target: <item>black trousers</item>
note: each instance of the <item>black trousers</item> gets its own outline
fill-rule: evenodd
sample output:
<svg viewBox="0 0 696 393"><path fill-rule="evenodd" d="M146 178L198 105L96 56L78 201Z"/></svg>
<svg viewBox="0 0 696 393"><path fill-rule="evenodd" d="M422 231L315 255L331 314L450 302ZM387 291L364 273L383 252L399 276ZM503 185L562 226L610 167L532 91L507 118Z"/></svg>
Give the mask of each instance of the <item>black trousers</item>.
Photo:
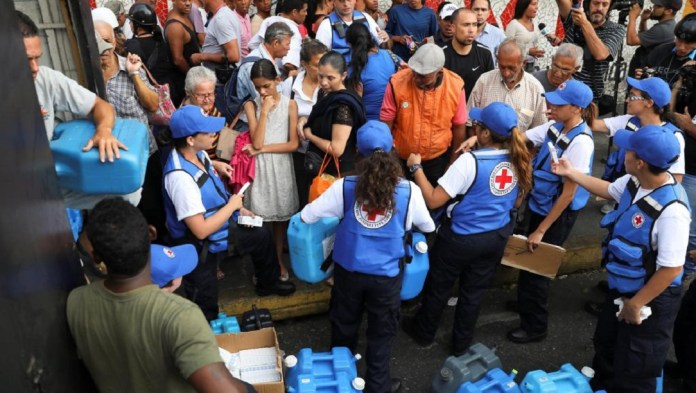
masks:
<svg viewBox="0 0 696 393"><path fill-rule="evenodd" d="M311 184L312 178L304 167L305 154L303 153L293 152L293 159L294 171L298 194L299 202L299 209L301 210L304 206L308 204L309 188Z"/></svg>
<svg viewBox="0 0 696 393"><path fill-rule="evenodd" d="M238 226L232 222L230 229L230 238L234 239L234 245L242 255L250 254L259 286L272 286L280 275L279 267L271 230L265 226L250 228ZM227 252L209 253L209 251L192 272L183 277L182 284L186 297L198 305L208 320L216 319L219 310L218 301L218 289L217 270L218 262L225 256ZM198 244L199 256L202 247Z"/></svg>
<svg viewBox="0 0 696 393"><path fill-rule="evenodd" d="M334 283L331 296L329 317L331 324L331 347L344 346L356 353L363 312L367 310L367 338L366 361L367 369L365 378L366 384L365 393L387 393L391 391L390 358L392 342L397 333L400 314L400 293L402 282L402 273L395 277L378 276L347 271L336 262L334 270Z"/></svg>
<svg viewBox="0 0 696 393"><path fill-rule="evenodd" d="M466 351L471 343L485 291L490 285L503 254L507 239L511 232L512 224L502 229L475 235L457 235L448 227L441 227L430 257L430 268L423 293L422 305L415 318L413 327L416 334L424 339L434 340L442 314L455 280L459 277L459 297L456 309L452 337L454 354L460 354Z"/></svg>
<svg viewBox="0 0 696 393"><path fill-rule="evenodd" d="M518 304L522 329L531 334L540 334L546 332L548 327L548 301L550 286L550 278L525 271L520 271L518 282ZM568 237L580 211L573 211L566 209L544 234L542 241L554 245L562 246ZM527 209L530 216L527 234L533 233L545 217Z"/></svg>
<svg viewBox="0 0 696 393"><path fill-rule="evenodd" d="M648 304L653 314L637 326L618 321L616 314L618 307L613 304L614 299L622 295L613 290L608 293L595 330L594 339L595 354L592 366L596 373L591 382L593 390L603 389L611 393L652 393L656 391L656 382L661 373L670 345L672 331L679 306L682 287L673 287L665 290Z"/></svg>
<svg viewBox="0 0 696 393"><path fill-rule="evenodd" d="M691 393L696 393L696 285L692 282L688 290L682 299L680 308L674 324L673 340L676 356L679 366L683 372L683 391Z"/></svg>

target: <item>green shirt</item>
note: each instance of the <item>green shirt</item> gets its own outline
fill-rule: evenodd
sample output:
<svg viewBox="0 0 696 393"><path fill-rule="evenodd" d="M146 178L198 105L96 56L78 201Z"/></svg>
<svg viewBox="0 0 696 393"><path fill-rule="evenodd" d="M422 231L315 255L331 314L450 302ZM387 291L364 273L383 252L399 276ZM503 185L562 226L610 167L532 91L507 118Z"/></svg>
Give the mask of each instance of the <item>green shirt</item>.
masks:
<svg viewBox="0 0 696 393"><path fill-rule="evenodd" d="M92 284L74 289L69 295L67 305L67 317L70 330L77 346L78 354L83 360L101 393L146 392L195 392L186 380L193 372L211 363L222 362L214 336L201 311L195 304L179 296L164 292L155 285L150 285L125 293L113 293L104 287L103 280Z"/></svg>

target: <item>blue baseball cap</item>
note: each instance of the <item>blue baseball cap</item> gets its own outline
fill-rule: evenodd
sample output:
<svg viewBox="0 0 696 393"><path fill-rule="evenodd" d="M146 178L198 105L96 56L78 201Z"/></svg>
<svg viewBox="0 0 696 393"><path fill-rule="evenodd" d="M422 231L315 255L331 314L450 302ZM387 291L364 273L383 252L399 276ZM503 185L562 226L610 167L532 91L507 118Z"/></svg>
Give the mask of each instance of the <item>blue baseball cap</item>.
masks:
<svg viewBox="0 0 696 393"><path fill-rule="evenodd" d="M374 151L379 150L386 152L390 152L393 146L393 140L390 128L383 122L375 120L368 120L363 126L358 129L357 136L357 147L360 154L365 157L370 156Z"/></svg>
<svg viewBox="0 0 696 393"><path fill-rule="evenodd" d="M510 137L513 128L517 127L518 123L517 114L511 106L501 102L493 102L482 109L478 108L472 108L469 113L470 118L483 124L489 130L497 135L504 137Z"/></svg>
<svg viewBox="0 0 696 393"><path fill-rule="evenodd" d="M583 108L589 106L593 99L593 94L590 88L582 82L575 80L569 80L560 84L557 89L551 92L542 94L546 98L548 102L554 105L574 105Z"/></svg>
<svg viewBox="0 0 696 393"><path fill-rule="evenodd" d="M189 244L173 247L167 247L155 244L151 244L150 252L151 256L151 278L152 282L160 287L163 287L172 280L183 276L193 271L198 262L198 254L196 249L193 245Z"/></svg>
<svg viewBox="0 0 696 393"><path fill-rule="evenodd" d="M633 151L639 158L658 168L666 170L670 168L677 160L680 154L680 144L672 131L662 126L654 125L647 125L634 132L624 129L618 130L614 136L614 142L618 147Z"/></svg>
<svg viewBox="0 0 696 393"><path fill-rule="evenodd" d="M641 91L648 94L657 106L661 108L669 104L671 99L671 91L669 85L663 79L656 77L652 77L644 79L638 79L627 77L627 81L628 85Z"/></svg>
<svg viewBox="0 0 696 393"><path fill-rule="evenodd" d="M225 125L225 118L209 116L205 114L202 108L194 105L187 105L175 111L171 117L169 126L171 130L172 137L176 139L193 135L200 132L211 133L219 132Z"/></svg>

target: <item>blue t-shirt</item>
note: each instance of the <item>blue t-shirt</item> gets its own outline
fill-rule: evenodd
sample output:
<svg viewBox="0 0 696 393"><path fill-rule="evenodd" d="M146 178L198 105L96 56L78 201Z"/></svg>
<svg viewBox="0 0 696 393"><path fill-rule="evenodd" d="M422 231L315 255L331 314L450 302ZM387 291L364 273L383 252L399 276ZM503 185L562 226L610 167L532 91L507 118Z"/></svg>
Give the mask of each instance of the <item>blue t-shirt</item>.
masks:
<svg viewBox="0 0 696 393"><path fill-rule="evenodd" d="M386 87L391 77L397 70L397 65L387 50L381 49L376 53L368 55L368 61L361 73L361 78L363 86L363 92L362 97L366 113L367 120L379 120L380 111ZM352 74L352 69L349 69L349 74Z"/></svg>
<svg viewBox="0 0 696 393"><path fill-rule="evenodd" d="M414 41L419 42L427 37L436 35L438 29L437 18L434 12L428 7L424 6L419 9L413 9L406 4L402 4L391 9L386 30L389 35L409 35L413 37ZM406 46L399 43L395 43L392 50L406 62L410 58L411 54Z"/></svg>

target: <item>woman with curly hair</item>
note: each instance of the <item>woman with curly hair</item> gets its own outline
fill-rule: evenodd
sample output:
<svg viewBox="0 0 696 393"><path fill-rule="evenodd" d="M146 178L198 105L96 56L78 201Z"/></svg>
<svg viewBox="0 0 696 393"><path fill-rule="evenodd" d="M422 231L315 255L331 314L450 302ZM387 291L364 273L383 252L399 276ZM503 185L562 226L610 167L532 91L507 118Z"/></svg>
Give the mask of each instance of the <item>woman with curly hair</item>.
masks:
<svg viewBox="0 0 696 393"><path fill-rule="evenodd" d="M438 181L438 186L433 188L422 170L420 155L411 154L407 162L417 184L422 188L426 203L430 209L438 208L453 200L447 210L448 217L441 226L430 259L431 265L426 282L422 306L413 321L404 324L405 332L423 347L433 342L443 310L455 280L459 277L459 297L455 314L452 339L452 353L458 357L469 348L485 291L490 284L502 257L508 237L512 233L515 223L515 208L520 205L524 195L532 189L532 173L530 154L525 146L524 135L519 129L517 116L513 108L501 102L495 102L482 109L472 108L469 116L477 123L476 136L480 149L466 153L459 157Z"/></svg>
<svg viewBox="0 0 696 393"><path fill-rule="evenodd" d="M357 163L357 175L338 180L321 196L302 210L301 217L304 222L313 223L324 217L337 217L341 219L336 234L333 253L334 269L334 281L330 305L331 347L346 346L355 354L363 311L367 309L368 317L366 363L366 392L382 393L391 391L399 385L398 380L391 381L389 370L391 344L397 332L400 310L400 293L402 282L402 263L407 245L407 235L413 225L426 232L436 229L426 207L421 191L415 184L404 179L400 161L392 150L393 141L388 125L378 121L369 121L357 132L357 149L363 159Z"/></svg>

